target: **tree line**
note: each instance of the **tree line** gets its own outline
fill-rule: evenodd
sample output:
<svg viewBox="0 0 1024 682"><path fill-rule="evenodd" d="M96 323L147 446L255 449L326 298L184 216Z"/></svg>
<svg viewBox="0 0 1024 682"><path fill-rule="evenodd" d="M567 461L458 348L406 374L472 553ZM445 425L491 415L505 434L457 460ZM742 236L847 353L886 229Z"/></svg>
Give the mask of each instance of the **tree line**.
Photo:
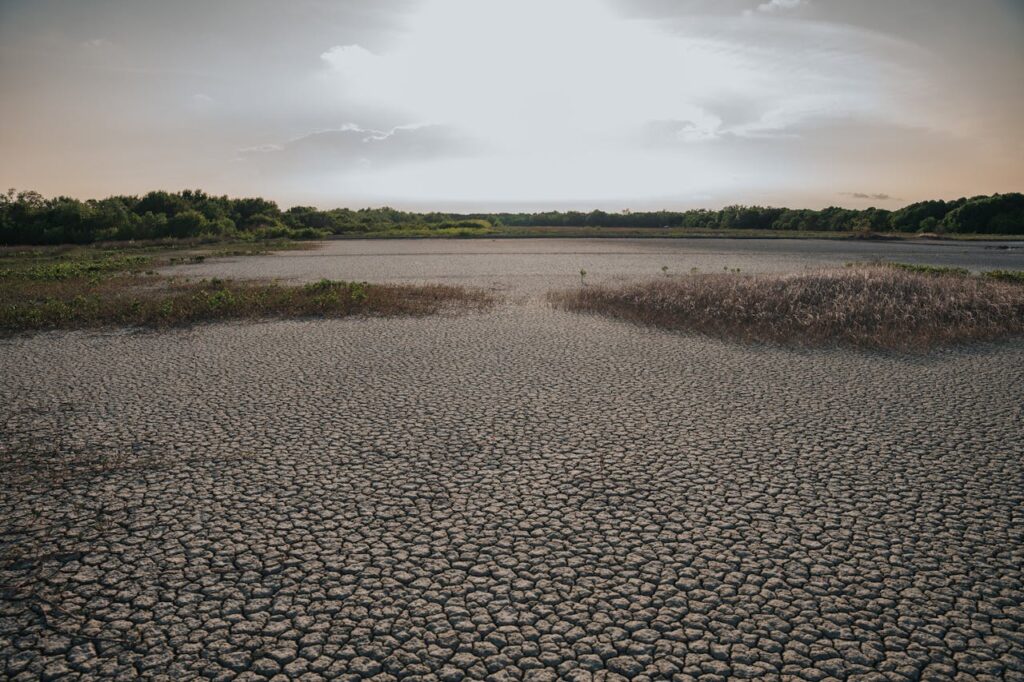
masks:
<svg viewBox="0 0 1024 682"><path fill-rule="evenodd" d="M282 210L275 202L261 198L234 198L210 195L200 190L154 191L141 196L115 196L84 201L68 197L47 198L36 192L10 190L0 196L0 244L52 244L168 238L318 238L336 234L378 233L405 229L555 227L680 228L860 232L1024 234L1024 194L1013 193L919 202L894 211L875 208L860 210L833 207L817 210L734 205L718 210L659 211L649 212L561 211L526 213L418 213L382 208L320 210L313 207L297 206Z"/></svg>

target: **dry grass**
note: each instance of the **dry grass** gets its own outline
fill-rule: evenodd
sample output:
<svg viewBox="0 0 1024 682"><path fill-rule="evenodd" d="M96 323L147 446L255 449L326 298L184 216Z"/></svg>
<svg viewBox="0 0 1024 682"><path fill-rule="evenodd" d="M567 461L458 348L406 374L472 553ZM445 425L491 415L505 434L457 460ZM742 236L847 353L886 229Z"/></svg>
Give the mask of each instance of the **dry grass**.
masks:
<svg viewBox="0 0 1024 682"><path fill-rule="evenodd" d="M158 276L153 268L180 262L196 262L206 257L228 255L224 252L200 253L179 250L150 253L138 248L11 251L0 254L0 335L55 329L94 328L107 326L161 328L222 320L311 317L426 315L454 309L482 309L493 301L483 292L448 286L376 285L359 282L322 281L307 285L212 280L192 281ZM246 255L260 251L261 245L242 245L248 248L232 250L229 255Z"/></svg>
<svg viewBox="0 0 1024 682"><path fill-rule="evenodd" d="M635 322L748 342L765 342L804 346L839 345L908 350L969 341L989 340L1024 334L1024 288L1018 285L952 273L928 274L879 265L869 265L782 275L699 274L669 278L618 287L586 286L554 293L549 297L555 305L572 311L597 313Z"/></svg>
<svg viewBox="0 0 1024 682"><path fill-rule="evenodd" d="M314 284L292 286L219 280L175 281L156 276L123 275L91 281L75 278L52 281L23 280L0 291L0 333L7 334L39 330L108 327L166 328L204 322L245 319L368 316L426 315L457 308L485 308L492 300L482 292L441 285L379 285L351 282L322 281Z"/></svg>

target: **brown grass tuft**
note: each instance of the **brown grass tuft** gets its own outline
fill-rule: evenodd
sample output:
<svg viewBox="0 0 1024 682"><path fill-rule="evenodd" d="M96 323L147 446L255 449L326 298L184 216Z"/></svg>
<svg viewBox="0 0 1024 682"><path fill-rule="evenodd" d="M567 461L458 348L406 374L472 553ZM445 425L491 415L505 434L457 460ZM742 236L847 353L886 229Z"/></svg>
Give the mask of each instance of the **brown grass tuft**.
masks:
<svg viewBox="0 0 1024 682"><path fill-rule="evenodd" d="M924 349L932 346L993 339L1024 334L1024 288L1012 284L956 274L926 274L882 266L860 266L783 275L698 274L615 287L588 286L552 293L549 300L558 307L578 312L598 313L629 321L748 342L765 342L802 346L841 345L893 349Z"/></svg>

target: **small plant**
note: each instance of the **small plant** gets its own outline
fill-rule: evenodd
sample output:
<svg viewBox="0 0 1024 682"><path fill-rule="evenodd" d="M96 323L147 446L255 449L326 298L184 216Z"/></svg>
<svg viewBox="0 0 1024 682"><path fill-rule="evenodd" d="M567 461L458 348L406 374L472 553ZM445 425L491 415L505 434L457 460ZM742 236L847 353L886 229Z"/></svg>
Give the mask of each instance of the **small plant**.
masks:
<svg viewBox="0 0 1024 682"><path fill-rule="evenodd" d="M344 285L344 282L337 282L324 278L312 283L304 285L304 289L309 292L322 292L334 290Z"/></svg>
<svg viewBox="0 0 1024 682"><path fill-rule="evenodd" d="M366 301L368 297L368 283L364 282L357 283L353 282L348 285L350 298L353 303L362 303Z"/></svg>
<svg viewBox="0 0 1024 682"><path fill-rule="evenodd" d="M322 310L326 311L335 308L340 304L341 300L337 289L322 290L310 299L313 305Z"/></svg>
<svg viewBox="0 0 1024 682"><path fill-rule="evenodd" d="M207 306L214 311L231 308L236 304L236 299L230 290L225 289L221 289L208 294L207 292L205 301ZM138 312L134 310L132 312Z"/></svg>

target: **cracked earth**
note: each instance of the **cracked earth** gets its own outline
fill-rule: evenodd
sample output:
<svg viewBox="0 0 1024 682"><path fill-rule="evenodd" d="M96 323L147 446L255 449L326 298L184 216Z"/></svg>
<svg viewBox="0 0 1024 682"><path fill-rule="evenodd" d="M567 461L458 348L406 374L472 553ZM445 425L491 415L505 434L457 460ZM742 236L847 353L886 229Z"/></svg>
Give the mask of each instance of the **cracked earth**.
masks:
<svg viewBox="0 0 1024 682"><path fill-rule="evenodd" d="M840 245L600 242L507 242L335 242L315 251L198 264L176 270L194 276L456 281L500 292L505 301L490 312L416 319L325 320L212 325L161 333L54 333L0 341L0 587L0 676L8 679L429 680L1024 680L1024 340L942 350L926 355L742 346L550 310L542 292L579 282L580 268L597 281L691 269L795 269L888 254L904 245ZM1024 269L1022 251L968 246L915 247L885 259Z"/></svg>

